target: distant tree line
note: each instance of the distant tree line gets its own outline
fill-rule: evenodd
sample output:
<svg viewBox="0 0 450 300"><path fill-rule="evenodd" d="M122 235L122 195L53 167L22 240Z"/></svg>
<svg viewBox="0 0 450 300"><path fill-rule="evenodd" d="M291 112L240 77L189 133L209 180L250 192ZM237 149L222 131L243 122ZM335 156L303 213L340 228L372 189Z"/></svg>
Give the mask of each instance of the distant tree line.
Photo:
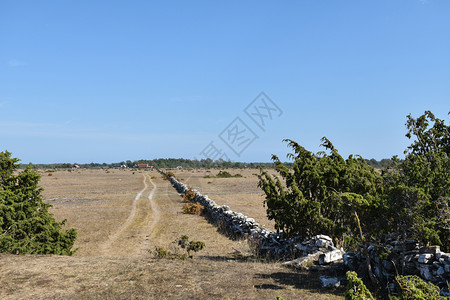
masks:
<svg viewBox="0 0 450 300"><path fill-rule="evenodd" d="M156 168L175 168L179 166L186 168L258 168L262 167L267 168L274 168L274 162L235 162L219 160L214 161L210 159L193 160L181 158L160 158L149 160L143 159L134 161L128 160L115 163L96 163L94 162L82 164L76 163L64 163L42 164L19 164L19 168L24 169L30 166L39 169L67 169L73 168L76 164L82 168L118 168L125 166L128 168L134 168L138 166L138 164L147 164ZM382 159L378 161L374 159L365 159L367 164L375 168L382 169L390 166L394 163L392 159ZM284 162L283 164L288 167L292 167L292 162Z"/></svg>
<svg viewBox="0 0 450 300"><path fill-rule="evenodd" d="M382 169L390 167L394 164L394 161L392 159L384 158L379 161L376 160L372 158L373 159L365 159L366 163L370 166L377 169Z"/></svg>
<svg viewBox="0 0 450 300"><path fill-rule="evenodd" d="M243 162L235 162L220 160L212 161L214 160L208 159L195 160L180 158L159 158L150 160L142 159L133 161L129 160L115 163L94 163L94 162L86 164L70 163L38 164L20 164L20 168L25 168L29 166L36 168L64 169L71 168L77 165L83 168L121 168L119 167L135 168L140 164L146 164L149 166L153 166L156 168L176 168L180 166L184 168L257 168L261 167L270 168L274 166L273 162L253 162L249 163ZM286 165L291 165L291 163L286 163Z"/></svg>

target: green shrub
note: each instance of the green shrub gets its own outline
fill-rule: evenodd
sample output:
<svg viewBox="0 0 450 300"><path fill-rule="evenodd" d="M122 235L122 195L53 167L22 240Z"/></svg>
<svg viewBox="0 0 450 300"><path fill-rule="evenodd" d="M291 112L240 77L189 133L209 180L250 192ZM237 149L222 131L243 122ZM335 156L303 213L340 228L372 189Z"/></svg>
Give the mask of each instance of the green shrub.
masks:
<svg viewBox="0 0 450 300"><path fill-rule="evenodd" d="M266 196L265 202L268 218L275 220L275 229L283 231L288 237L297 236L303 239L308 239L319 233L331 236L337 242L341 240L344 234L354 239L359 238L359 231L354 212L356 211L361 219L370 224L375 215L370 208L379 206L380 199L376 197L382 183L382 177L361 158L351 156L345 160L337 151L329 140L322 138L322 145L331 152L314 154L292 140L286 140L295 153L289 155L294 161L291 169L283 163L274 154L272 158L275 164L275 169L281 177L275 176L261 169L259 184ZM349 241L356 245L357 241Z"/></svg>
<svg viewBox="0 0 450 300"><path fill-rule="evenodd" d="M189 241L189 237L186 235L184 235L172 242L172 247L176 244L179 248L176 248L172 251L160 247L156 247L154 251L148 251L152 254L157 258L176 259L186 260L188 258L193 259L192 251L196 252L200 251L205 248L205 243L201 241ZM180 248L183 249L183 253L179 253Z"/></svg>
<svg viewBox="0 0 450 300"><path fill-rule="evenodd" d="M439 300L450 299L450 298L440 296L440 292L439 287L431 283L426 282L417 276L397 276L396 278L398 297L392 297L393 300L399 299L406 300Z"/></svg>
<svg viewBox="0 0 450 300"><path fill-rule="evenodd" d="M345 299L348 300L372 300L374 299L372 295L365 285L364 284L362 280L358 277L356 272L349 271L346 273L348 282L346 294L345 292Z"/></svg>
<svg viewBox="0 0 450 300"><path fill-rule="evenodd" d="M284 232L288 237L297 236L303 239L308 239L317 234L325 234L331 236L335 242L341 241L344 234L351 249L361 242L360 226L364 235L363 239L383 244L387 235L393 236L401 242L410 239L415 239L425 244L439 244L445 252L450 251L450 175L450 126L445 125L444 121L437 118L427 110L425 114L416 119L408 116L406 137L415 139L405 152L405 159L393 158L389 168L379 173L361 157L351 155L345 160L330 141L324 137L321 143L327 152L312 153L292 140L285 140L294 152L287 156L294 161L289 165L283 163L276 155L272 156L278 176L262 170L259 176L259 186L264 191L268 218L275 221L275 228Z"/></svg>
<svg viewBox="0 0 450 300"><path fill-rule="evenodd" d="M43 201L41 194L43 189L37 185L41 176L29 166L23 171L16 174L19 159L11 158L10 151L0 152L0 252L19 254L48 254L71 255L76 251L72 250L77 234L76 229L70 229L64 232L61 230L66 221L57 222L52 214L48 211L51 205Z"/></svg>
<svg viewBox="0 0 450 300"><path fill-rule="evenodd" d="M178 241L178 244L181 248L186 250L189 258L192 258L191 251L197 252L203 250L205 247L205 243L201 241L189 241L189 237L185 235L182 235Z"/></svg>
<svg viewBox="0 0 450 300"><path fill-rule="evenodd" d="M219 173L215 176L218 178L229 178L233 177L229 172L225 171L219 171Z"/></svg>
<svg viewBox="0 0 450 300"><path fill-rule="evenodd" d="M231 177L239 178L243 177L242 175L238 173L239 174L231 175L229 172L225 171L219 171L219 173L215 176L218 178L233 178ZM203 178L211 178L206 176Z"/></svg>

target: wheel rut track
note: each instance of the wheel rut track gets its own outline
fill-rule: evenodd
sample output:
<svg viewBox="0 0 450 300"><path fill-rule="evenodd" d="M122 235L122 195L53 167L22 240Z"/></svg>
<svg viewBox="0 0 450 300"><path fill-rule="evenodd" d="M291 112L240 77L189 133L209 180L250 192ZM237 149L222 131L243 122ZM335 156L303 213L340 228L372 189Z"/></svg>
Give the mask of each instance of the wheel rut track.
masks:
<svg viewBox="0 0 450 300"><path fill-rule="evenodd" d="M153 199L157 187L149 175L143 173L143 183L144 187L137 193L132 203L130 212L126 220L113 234L109 236L108 240L100 246L100 252L102 256L119 256L122 254L127 255L131 254L130 252L122 253L123 249L114 245L134 237L137 235L143 236L139 242L140 246L137 246L134 252L137 253L140 249L142 253L148 246L150 242L150 236L160 218L159 208ZM153 186L147 198L149 202L150 207L149 211L142 211L144 210L148 210L148 207L141 207L142 205L138 205L139 201L141 201L142 196L149 188L148 182ZM140 223L145 224L151 223L146 229L144 224L139 228L132 228L133 222L135 221L137 213L145 213L145 220ZM146 232L143 234L139 232Z"/></svg>

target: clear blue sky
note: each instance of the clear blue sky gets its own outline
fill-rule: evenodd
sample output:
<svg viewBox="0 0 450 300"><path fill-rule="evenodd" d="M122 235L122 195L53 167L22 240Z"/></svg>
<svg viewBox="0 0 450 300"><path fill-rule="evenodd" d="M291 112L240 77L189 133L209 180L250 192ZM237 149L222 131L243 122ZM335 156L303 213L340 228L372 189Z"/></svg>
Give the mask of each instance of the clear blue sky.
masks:
<svg viewBox="0 0 450 300"><path fill-rule="evenodd" d="M211 141L234 161L269 161L272 153L284 157L288 150L282 139L291 138L314 152L319 151L320 138L326 135L346 158L351 153L378 159L402 153L409 142L404 135L406 114L417 116L428 110L447 120L450 107L450 0L307 1L259 1L93 1L0 1L0 151L7 149L26 163L76 162L81 163L175 157L202 158L200 153ZM238 116L258 137L237 157L218 136ZM283 112L267 122L263 132L243 111L261 91L265 92Z"/></svg>

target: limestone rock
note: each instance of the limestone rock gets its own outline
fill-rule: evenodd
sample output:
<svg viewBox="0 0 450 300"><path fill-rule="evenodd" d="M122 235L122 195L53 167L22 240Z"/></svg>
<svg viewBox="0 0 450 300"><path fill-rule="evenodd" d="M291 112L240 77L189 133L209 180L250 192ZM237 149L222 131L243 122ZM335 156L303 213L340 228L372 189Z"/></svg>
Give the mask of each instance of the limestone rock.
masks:
<svg viewBox="0 0 450 300"><path fill-rule="evenodd" d="M431 281L433 278L434 277L431 270L431 266L427 264L419 264L418 268L420 272L421 277L426 280Z"/></svg>
<svg viewBox="0 0 450 300"><path fill-rule="evenodd" d="M319 263L320 265L327 264L334 262L343 258L343 253L341 250L337 249L335 249L335 250L321 254L319 258Z"/></svg>
<svg viewBox="0 0 450 300"><path fill-rule="evenodd" d="M432 263L433 254L427 253L423 254L421 254L418 259L418 262L422 264Z"/></svg>
<svg viewBox="0 0 450 300"><path fill-rule="evenodd" d="M329 277L321 276L320 278L322 285L322 287L333 287L335 288L340 286L340 280L336 277Z"/></svg>

